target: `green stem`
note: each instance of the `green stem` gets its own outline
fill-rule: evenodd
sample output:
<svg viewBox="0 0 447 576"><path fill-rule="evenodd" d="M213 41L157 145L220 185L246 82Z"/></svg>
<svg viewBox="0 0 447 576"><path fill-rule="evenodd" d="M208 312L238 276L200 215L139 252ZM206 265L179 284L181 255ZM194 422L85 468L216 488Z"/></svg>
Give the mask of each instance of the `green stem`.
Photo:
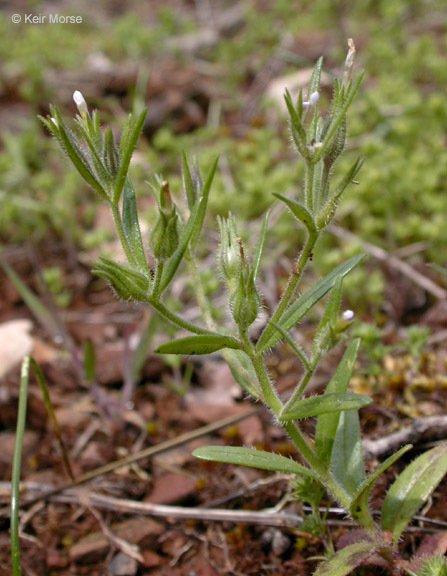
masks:
<svg viewBox="0 0 447 576"><path fill-rule="evenodd" d="M148 297L147 301L153 308L169 321L180 328L181 328L198 335L215 334L215 333L211 331L197 326L184 319L179 316L174 312L168 308L159 300Z"/></svg>
<svg viewBox="0 0 447 576"><path fill-rule="evenodd" d="M315 165L310 161L306 162L305 187L305 200L306 206L310 213L313 214L313 187L315 171Z"/></svg>
<svg viewBox="0 0 447 576"><path fill-rule="evenodd" d="M12 466L11 485L11 502L10 511L11 515L10 526L11 558L13 576L21 576L19 542L19 502L21 461L24 431L25 431L27 403L27 394L29 377L30 361L30 357L26 356L22 362L19 392L18 419L17 417L16 433Z"/></svg>
<svg viewBox="0 0 447 576"><path fill-rule="evenodd" d="M318 231L309 233L304 246L294 266L286 287L283 293L279 303L271 318L271 321L280 324L280 320L282 315L288 306L294 294L301 277L306 264L310 257L319 235ZM274 326L269 322L264 329L259 339L257 347L257 351L259 351L263 345L267 343L275 331Z"/></svg>
<svg viewBox="0 0 447 576"><path fill-rule="evenodd" d="M351 500L349 496L343 489L328 473L325 467L313 450L308 444L304 436L297 426L292 422L285 422L280 420L280 416L283 406L273 387L263 362L262 357L258 354L252 354L250 358L260 384L263 395L264 402L270 407L293 442L302 456L307 462L311 468L319 477L321 482L342 506L349 512Z"/></svg>
<svg viewBox="0 0 447 576"><path fill-rule="evenodd" d="M155 270L153 286L152 287L152 293L156 299L159 295L159 289L163 271L164 266L163 262L157 262Z"/></svg>
<svg viewBox="0 0 447 576"><path fill-rule="evenodd" d="M137 262L133 254L126 237L123 229L121 217L118 206L117 204L110 203L110 205L114 221L115 226L119 239L124 251L128 261L132 266L137 266Z"/></svg>
<svg viewBox="0 0 447 576"><path fill-rule="evenodd" d="M216 327L214 320L212 316L210 304L205 294L202 281L201 281L194 255L192 252L188 251L185 256L187 263L193 290L195 294L205 322L209 329L214 331Z"/></svg>
<svg viewBox="0 0 447 576"><path fill-rule="evenodd" d="M284 406L284 411L287 411L296 401L300 399L306 387L314 372L314 369L309 369L304 375L300 382L296 387L292 395L289 399Z"/></svg>

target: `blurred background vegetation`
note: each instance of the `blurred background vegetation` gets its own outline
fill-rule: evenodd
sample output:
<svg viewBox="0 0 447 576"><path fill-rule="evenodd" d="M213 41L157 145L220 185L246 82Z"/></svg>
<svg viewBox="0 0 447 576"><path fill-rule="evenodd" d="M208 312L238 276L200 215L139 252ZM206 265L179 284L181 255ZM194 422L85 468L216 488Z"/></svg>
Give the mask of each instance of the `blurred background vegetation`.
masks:
<svg viewBox="0 0 447 576"><path fill-rule="evenodd" d="M219 171L212 194L210 226L214 226L215 215L233 211L248 237L258 217L273 201L272 192L299 196L302 167L290 145L282 102L273 95L276 80L290 74L303 78L321 54L328 77L322 96L323 105L329 103L330 77L341 72L349 37L354 39L357 50L356 67L365 69L365 79L350 114L350 135L344 168L358 156L367 157L357 185L348 191L338 213L337 224L357 235L358 242L327 235L319 246L314 259L321 274L359 250L361 240L371 241L391 253L410 255L411 263L440 283L442 277L424 263L447 264L447 226L447 7L444 0L359 0L353 4L342 0L175 0L75 2L68 0L57 2L2 2L0 33L0 240L3 246L19 245L25 241L63 241L79 251L99 247L111 232L97 229L95 198L63 159L36 117L47 113L49 103L59 104L69 114L74 114L73 90L81 90L90 106L99 108L102 121L118 131L129 111L148 105L148 120L131 171L145 220L150 225L153 210L145 181L160 171L180 197L180 153L197 154L200 166L208 166L213 155L220 154ZM356 271L346 282L348 304L378 317L387 280L385 271L372 263ZM270 246L272 262L282 254L294 254L301 237L287 214L277 218ZM12 24L12 13L82 15L82 24Z"/></svg>

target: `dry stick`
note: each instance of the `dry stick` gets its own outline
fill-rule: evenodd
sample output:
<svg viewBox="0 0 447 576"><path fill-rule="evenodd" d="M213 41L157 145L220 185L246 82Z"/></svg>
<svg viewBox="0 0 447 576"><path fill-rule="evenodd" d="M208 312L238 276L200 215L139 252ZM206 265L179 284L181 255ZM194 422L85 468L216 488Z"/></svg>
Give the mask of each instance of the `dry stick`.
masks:
<svg viewBox="0 0 447 576"><path fill-rule="evenodd" d="M430 432L430 440L437 438L445 438L447 431L447 416L435 416L429 417L414 419L410 425L383 438L372 440L365 439L362 443L364 457L369 458L382 456L394 451L396 448L409 443L414 444L420 440L422 436Z"/></svg>
<svg viewBox="0 0 447 576"><path fill-rule="evenodd" d="M147 448L116 461L111 462L79 476L72 482L66 483L24 503L22 507L28 508L41 500L47 500L48 498L68 489L85 483L93 479L111 472L130 464L180 446L198 438L234 424L249 417L260 413L264 407L259 407L247 411L241 414L225 418L213 423L194 430L177 437Z"/></svg>
<svg viewBox="0 0 447 576"><path fill-rule="evenodd" d="M364 250L372 256L380 261L387 262L419 286L438 299L447 299L447 291L442 288L425 276L420 273L408 264L399 259L394 255L390 254L383 249L360 238L351 232L333 224L327 228L333 235L351 241L359 242Z"/></svg>
<svg viewBox="0 0 447 576"><path fill-rule="evenodd" d="M302 517L297 514L268 512L268 510L256 511L191 508L177 506L163 505L134 501L106 496L98 493L91 493L80 496L77 491L71 490L63 494L52 497L52 501L67 503L76 503L86 499L91 506L123 513L129 513L181 520L216 521L225 522L259 524L284 527L297 526L302 522Z"/></svg>
<svg viewBox="0 0 447 576"><path fill-rule="evenodd" d="M302 516L288 513L274 513L275 508L261 511L240 511L215 509L178 507L137 502L109 497L101 494L93 493L80 495L77 490L70 490L61 495L54 495L48 500L63 503L81 503L85 505L87 497L90 505L99 508L126 513L127 512L170 519L194 519L204 521L238 522L245 523L260 524L283 527L289 527L298 524L302 521ZM447 528L447 522L440 521L423 516L414 516L413 520L422 522L443 528ZM351 520L339 520L328 519L326 524L336 526L356 526ZM345 509L335 508L321 508L320 511L343 515L347 515ZM440 530L428 529L417 527L408 527L406 531L434 533ZM30 482L25 482L22 489L39 489L38 483ZM0 482L0 489L10 494L10 482ZM21 524L26 524L30 517L22 519ZM39 512L36 509L33 513ZM306 506L302 508L307 510Z"/></svg>

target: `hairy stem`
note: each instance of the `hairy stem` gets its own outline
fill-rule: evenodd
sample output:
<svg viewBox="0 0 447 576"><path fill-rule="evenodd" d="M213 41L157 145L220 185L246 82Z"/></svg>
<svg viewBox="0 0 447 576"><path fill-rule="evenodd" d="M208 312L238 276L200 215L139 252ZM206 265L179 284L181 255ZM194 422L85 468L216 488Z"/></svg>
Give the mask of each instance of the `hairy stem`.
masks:
<svg viewBox="0 0 447 576"><path fill-rule="evenodd" d="M179 316L174 312L163 304L160 300L153 298L149 297L147 301L151 306L165 318L172 323L178 327L198 335L214 334L215 333L206 329L199 327L184 319Z"/></svg>
<svg viewBox="0 0 447 576"><path fill-rule="evenodd" d="M215 330L216 326L213 317L212 319L211 307L205 293L198 269L194 254L190 251L188 251L185 256L187 263L193 290L195 294L201 311L206 324L210 330Z"/></svg>
<svg viewBox="0 0 447 576"><path fill-rule="evenodd" d="M304 246L294 265L286 287L283 293L279 303L271 318L271 322L279 323L282 315L288 306L291 299L294 295L307 261L311 258L312 252L318 238L319 231L309 233ZM275 329L273 325L269 323L265 328L260 337L258 344L266 344L274 333Z"/></svg>
<svg viewBox="0 0 447 576"><path fill-rule="evenodd" d="M301 380L296 387L293 393L289 399L284 406L284 410L287 411L296 401L300 399L305 390L305 389L313 374L315 370L311 369L306 372Z"/></svg>
<svg viewBox="0 0 447 576"><path fill-rule="evenodd" d="M163 262L157 262L155 270L154 280L152 288L152 294L156 297L160 296L159 295L159 289L162 276L163 270L164 267Z"/></svg>
<svg viewBox="0 0 447 576"><path fill-rule="evenodd" d="M132 266L137 266L137 263L124 232L122 224L121 216L119 210L118 205L111 203L110 205L114 221L114 223L119 239L128 261Z"/></svg>
<svg viewBox="0 0 447 576"><path fill-rule="evenodd" d="M304 459L305 459L311 468L319 477L321 482L341 505L348 511L350 506L350 497L343 489L330 475L321 461L307 442L304 436L297 426L292 422L285 422L279 420L283 405L272 385L261 356L257 354L252 354L251 360L259 381L263 395L263 400L272 410Z"/></svg>

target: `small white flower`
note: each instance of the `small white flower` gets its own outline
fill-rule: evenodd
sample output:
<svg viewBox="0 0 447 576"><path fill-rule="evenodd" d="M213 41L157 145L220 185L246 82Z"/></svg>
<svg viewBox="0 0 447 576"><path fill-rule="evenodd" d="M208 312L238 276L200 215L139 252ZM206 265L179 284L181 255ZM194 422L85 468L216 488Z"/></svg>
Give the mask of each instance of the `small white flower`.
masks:
<svg viewBox="0 0 447 576"><path fill-rule="evenodd" d="M81 115L87 114L88 113L88 109L87 104L81 92L77 90L73 93L73 99Z"/></svg>
<svg viewBox="0 0 447 576"><path fill-rule="evenodd" d="M355 314L354 313L352 310L345 310L342 315L342 319L347 322L353 319Z"/></svg>
<svg viewBox="0 0 447 576"><path fill-rule="evenodd" d="M316 91L312 93L309 98L309 101L304 101L302 104L303 109L307 109L309 106L313 106L314 105L318 102L319 98L319 93L320 92Z"/></svg>
<svg viewBox="0 0 447 576"><path fill-rule="evenodd" d="M309 101L311 105L314 105L318 102L319 98L319 93L320 92L316 91L312 93L309 98Z"/></svg>

